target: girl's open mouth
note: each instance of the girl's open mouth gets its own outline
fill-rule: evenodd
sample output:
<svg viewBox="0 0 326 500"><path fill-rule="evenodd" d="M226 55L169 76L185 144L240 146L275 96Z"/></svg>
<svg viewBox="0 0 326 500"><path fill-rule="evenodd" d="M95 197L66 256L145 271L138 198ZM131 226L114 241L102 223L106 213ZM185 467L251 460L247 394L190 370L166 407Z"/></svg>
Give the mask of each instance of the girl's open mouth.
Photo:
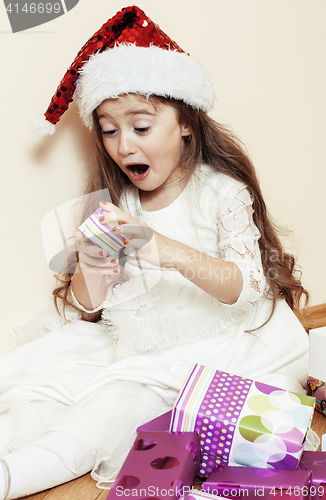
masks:
<svg viewBox="0 0 326 500"><path fill-rule="evenodd" d="M128 171L132 180L138 180L138 181L142 180L146 178L149 172L149 167L148 165L140 164L133 164L135 165L131 165L127 166Z"/></svg>

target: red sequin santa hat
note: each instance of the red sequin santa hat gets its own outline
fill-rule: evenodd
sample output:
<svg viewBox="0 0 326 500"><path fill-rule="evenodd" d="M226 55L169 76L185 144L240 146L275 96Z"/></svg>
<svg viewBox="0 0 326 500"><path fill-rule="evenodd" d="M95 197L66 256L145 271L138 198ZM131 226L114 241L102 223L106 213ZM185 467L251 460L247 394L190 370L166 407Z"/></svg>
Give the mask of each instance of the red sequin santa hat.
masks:
<svg viewBox="0 0 326 500"><path fill-rule="evenodd" d="M92 129L93 125L92 113L105 99L114 98L127 93L137 93L145 96L156 95L182 100L197 109L201 109L206 112L210 110L215 98L211 80L205 69L187 54L137 7L133 6L123 9L101 27L87 42L81 49L60 83L45 114L34 122L32 129L43 135L52 135L55 131L55 125L66 110L75 95L82 120L88 128Z"/></svg>

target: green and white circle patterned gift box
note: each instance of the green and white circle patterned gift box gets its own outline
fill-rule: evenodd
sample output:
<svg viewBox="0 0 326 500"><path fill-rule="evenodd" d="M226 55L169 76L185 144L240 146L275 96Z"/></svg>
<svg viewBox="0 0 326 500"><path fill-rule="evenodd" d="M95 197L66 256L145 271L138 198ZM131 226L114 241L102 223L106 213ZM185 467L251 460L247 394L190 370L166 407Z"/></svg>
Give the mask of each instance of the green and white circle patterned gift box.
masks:
<svg viewBox="0 0 326 500"><path fill-rule="evenodd" d="M287 469L295 469L302 455L306 435L310 425L314 409L315 398L291 392L197 364L192 367L173 408L170 430L176 432L197 431L201 438L202 461L199 473L201 477L208 477L217 465L235 465L264 468Z"/></svg>

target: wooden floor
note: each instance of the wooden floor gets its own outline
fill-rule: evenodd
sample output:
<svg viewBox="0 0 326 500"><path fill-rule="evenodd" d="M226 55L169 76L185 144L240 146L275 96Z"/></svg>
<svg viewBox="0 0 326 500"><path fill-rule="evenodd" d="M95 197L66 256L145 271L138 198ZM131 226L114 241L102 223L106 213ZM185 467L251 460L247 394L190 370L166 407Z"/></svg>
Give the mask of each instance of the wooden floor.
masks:
<svg viewBox="0 0 326 500"><path fill-rule="evenodd" d="M110 490L101 490L96 487L96 482L91 478L90 473L77 479L56 487L33 495L21 497L21 500L93 500L105 500ZM201 489L199 483L194 485L194 489Z"/></svg>
<svg viewBox="0 0 326 500"><path fill-rule="evenodd" d="M310 329L318 328L326 326L326 303L310 307L304 308L301 312L297 314L297 316L308 333Z"/></svg>
<svg viewBox="0 0 326 500"><path fill-rule="evenodd" d="M89 473L77 479L56 487L24 498L30 500L101 500L105 500L108 494L108 490L101 490L96 487L96 483L91 477ZM307 332L311 329L326 326L326 304L307 308L298 316L304 327L306 328ZM322 435L326 433L326 417L315 411L313 418L311 427L321 439ZM319 445L319 450L322 448Z"/></svg>
<svg viewBox="0 0 326 500"><path fill-rule="evenodd" d="M96 482L91 478L90 474L87 474L77 479L51 489L23 498L27 500L97 500L105 500L109 490L101 490L96 487ZM321 439L321 436L326 433L326 417L316 411L315 411L311 427ZM198 485L194 486L199 489Z"/></svg>
<svg viewBox="0 0 326 500"><path fill-rule="evenodd" d="M96 482L91 478L90 473L77 479L56 487L33 495L22 497L22 498L30 500L101 500L105 500L109 490L101 490L96 487Z"/></svg>

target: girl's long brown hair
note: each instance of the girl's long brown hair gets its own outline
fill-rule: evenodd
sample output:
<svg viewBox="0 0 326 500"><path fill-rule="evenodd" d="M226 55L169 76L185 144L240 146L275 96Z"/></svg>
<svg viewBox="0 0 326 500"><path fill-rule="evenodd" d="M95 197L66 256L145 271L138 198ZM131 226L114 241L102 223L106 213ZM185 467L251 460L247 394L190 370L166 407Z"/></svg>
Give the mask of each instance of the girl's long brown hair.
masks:
<svg viewBox="0 0 326 500"><path fill-rule="evenodd" d="M176 111L180 123L189 127L192 131L191 140L185 140L180 165L186 169L194 169L199 162L207 163L216 170L244 183L249 189L253 202L253 219L261 235L259 242L263 267L273 301L273 313L276 298L284 298L292 310L296 311L300 310L300 299L305 296L305 306L310 296L301 283L301 274L296 267L293 255L284 251L279 236L281 232L269 215L262 195L255 169L243 145L228 128L219 124L201 110L196 110L182 101L155 96L151 96L149 100L156 108L163 104L172 106ZM94 126L95 161L89 170L88 183L85 193L91 193L107 188L113 203L118 206L120 198L126 188L132 184L130 180L110 157L103 146L101 130L98 121L96 111L93 112ZM57 277L62 284L53 291L55 303L58 310L58 298L62 299L65 304L71 304L69 297L69 286L76 266L77 258L72 258L71 265L67 272ZM83 315L84 319L91 321L99 321L100 313L93 315ZM89 215L98 208L98 204L89 208ZM146 97L138 96L143 99Z"/></svg>

